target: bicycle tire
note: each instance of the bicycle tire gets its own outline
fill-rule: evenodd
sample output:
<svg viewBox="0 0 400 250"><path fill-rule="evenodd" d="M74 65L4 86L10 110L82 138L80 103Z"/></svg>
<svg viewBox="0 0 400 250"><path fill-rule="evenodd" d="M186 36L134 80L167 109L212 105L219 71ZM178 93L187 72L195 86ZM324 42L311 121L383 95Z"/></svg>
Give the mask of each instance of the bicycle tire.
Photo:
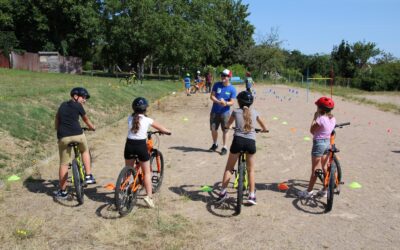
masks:
<svg viewBox="0 0 400 250"><path fill-rule="evenodd" d="M325 210L325 212L328 212L332 210L336 184L336 167L335 162L332 162L331 164L330 171L328 187L327 192L327 202Z"/></svg>
<svg viewBox="0 0 400 250"><path fill-rule="evenodd" d="M244 164L246 164L244 160L243 162L240 158L238 165L238 172L239 178L238 178L237 197L237 202L235 210L237 215L240 214L243 201L243 194L244 192L243 187L244 171L245 167Z"/></svg>
<svg viewBox="0 0 400 250"><path fill-rule="evenodd" d="M191 86L189 92L190 90L190 94L194 94L198 91L197 90L196 86Z"/></svg>
<svg viewBox="0 0 400 250"><path fill-rule="evenodd" d="M335 154L333 157L333 162L334 162L336 166L337 174L339 184L339 186L342 180L342 171L340 163Z"/></svg>
<svg viewBox="0 0 400 250"><path fill-rule="evenodd" d="M115 203L117 210L121 216L123 216L131 212L133 208L137 201L137 193L132 190L131 186L135 184L133 182L135 175L135 171L133 167L125 166L120 172L116 183L115 192Z"/></svg>
<svg viewBox="0 0 400 250"><path fill-rule="evenodd" d="M83 180L80 175L78 167L79 167L77 162L75 158L72 162L72 167L73 180L76 196L77 200L79 204L83 204L84 202L84 193Z"/></svg>
<svg viewBox="0 0 400 250"><path fill-rule="evenodd" d="M152 183L152 192L154 193L158 192L162 184L163 179L164 175L164 163L163 156L161 152L157 150L153 150L150 159L150 165L152 173L152 179L151 177ZM157 157L159 157L159 162L158 164ZM157 165L160 164L160 166Z"/></svg>

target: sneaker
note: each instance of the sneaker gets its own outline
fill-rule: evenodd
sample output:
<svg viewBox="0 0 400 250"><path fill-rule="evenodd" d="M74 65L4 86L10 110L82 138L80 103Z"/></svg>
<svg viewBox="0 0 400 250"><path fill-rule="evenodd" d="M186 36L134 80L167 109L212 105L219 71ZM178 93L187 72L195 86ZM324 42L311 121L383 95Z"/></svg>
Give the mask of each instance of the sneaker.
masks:
<svg viewBox="0 0 400 250"><path fill-rule="evenodd" d="M68 193L65 189L65 191L63 191L60 189L54 192L54 194L56 199L65 200L68 198Z"/></svg>
<svg viewBox="0 0 400 250"><path fill-rule="evenodd" d="M257 204L256 201L256 197L255 196L253 197L249 197L247 201L248 204L251 205L256 205Z"/></svg>
<svg viewBox="0 0 400 250"><path fill-rule="evenodd" d="M298 198L302 198L307 199L312 197L313 195L313 191L309 192L306 190L302 191L300 191L296 194L300 197Z"/></svg>
<svg viewBox="0 0 400 250"><path fill-rule="evenodd" d="M92 174L88 175L85 177L85 180L86 184L95 184L96 182L96 181Z"/></svg>
<svg viewBox="0 0 400 250"><path fill-rule="evenodd" d="M212 145L209 150L212 151L216 151L217 147L218 149L218 144L212 144Z"/></svg>
<svg viewBox="0 0 400 250"><path fill-rule="evenodd" d="M319 197L323 197L326 198L327 196L327 191L322 189L320 190L319 190L317 194Z"/></svg>
<svg viewBox="0 0 400 250"><path fill-rule="evenodd" d="M225 193L221 194L223 193L220 193L218 199L217 197L216 203L218 203L218 204L223 202L224 201L228 198L228 194L226 191Z"/></svg>
<svg viewBox="0 0 400 250"><path fill-rule="evenodd" d="M227 154L227 149L224 147L223 147L220 153L220 155L224 155Z"/></svg>
<svg viewBox="0 0 400 250"><path fill-rule="evenodd" d="M155 205L152 198L148 196L147 196L143 198L145 199L144 200L146 204L147 204L149 208L154 208L155 206Z"/></svg>

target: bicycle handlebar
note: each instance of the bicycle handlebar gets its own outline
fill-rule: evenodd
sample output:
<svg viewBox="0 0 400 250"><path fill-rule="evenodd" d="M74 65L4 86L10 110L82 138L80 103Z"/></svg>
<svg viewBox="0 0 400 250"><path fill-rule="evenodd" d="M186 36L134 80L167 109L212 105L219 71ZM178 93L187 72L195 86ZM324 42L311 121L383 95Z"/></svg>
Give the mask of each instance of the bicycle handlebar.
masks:
<svg viewBox="0 0 400 250"><path fill-rule="evenodd" d="M269 130L262 131L264 130L257 128L255 128L255 132L257 133L261 133L259 132L264 133L269 133ZM239 130L239 128L233 127L231 129L235 130ZM225 128L228 129L229 129L229 128Z"/></svg>
<svg viewBox="0 0 400 250"><path fill-rule="evenodd" d="M92 130L92 129L86 127L82 127L82 130L85 131L95 131L95 129Z"/></svg>
<svg viewBox="0 0 400 250"><path fill-rule="evenodd" d="M346 122L344 123L337 124L336 123L335 128L344 128L342 127L346 126L350 125L350 122Z"/></svg>
<svg viewBox="0 0 400 250"><path fill-rule="evenodd" d="M160 131L148 131L148 133L147 131L148 135L156 134L163 135L170 135L173 133L167 133Z"/></svg>

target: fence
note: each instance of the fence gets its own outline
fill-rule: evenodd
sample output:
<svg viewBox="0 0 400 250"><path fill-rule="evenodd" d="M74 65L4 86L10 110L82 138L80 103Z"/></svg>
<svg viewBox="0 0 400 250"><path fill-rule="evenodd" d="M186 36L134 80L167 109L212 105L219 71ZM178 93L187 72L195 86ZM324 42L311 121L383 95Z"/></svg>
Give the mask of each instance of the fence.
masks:
<svg viewBox="0 0 400 250"><path fill-rule="evenodd" d="M61 73L82 74L82 62L81 58L68 56L66 57L59 55L58 52L50 52L28 53L30 52L21 53L11 52L10 55L11 62L7 57L0 53L0 67L7 68L26 70L34 71L39 72L54 72Z"/></svg>

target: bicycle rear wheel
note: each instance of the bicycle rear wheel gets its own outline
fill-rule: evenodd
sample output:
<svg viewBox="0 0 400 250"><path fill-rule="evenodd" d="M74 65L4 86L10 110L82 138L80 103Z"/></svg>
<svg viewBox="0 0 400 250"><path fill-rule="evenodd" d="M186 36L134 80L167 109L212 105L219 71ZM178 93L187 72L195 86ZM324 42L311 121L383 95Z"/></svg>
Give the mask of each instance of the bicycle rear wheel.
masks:
<svg viewBox="0 0 400 250"><path fill-rule="evenodd" d="M84 180L81 177L79 171L79 167L77 162L76 159L73 159L72 163L72 167L73 180L75 191L78 203L81 204L83 204L84 200L84 189L83 184Z"/></svg>
<svg viewBox="0 0 400 250"><path fill-rule="evenodd" d="M132 190L132 187L134 184L135 171L133 167L125 166L121 171L119 175L116 183L115 192L115 204L118 211L121 216L123 216L131 212L137 200L137 193Z"/></svg>
<svg viewBox="0 0 400 250"><path fill-rule="evenodd" d="M152 179L151 177L152 183L152 192L154 193L158 192L162 184L164 171L164 163L163 156L161 152L157 150L153 150L150 159L150 165L152 173Z"/></svg>
<svg viewBox="0 0 400 250"><path fill-rule="evenodd" d="M332 210L334 195L335 192L334 192L336 185L336 166L335 162L332 162L331 164L330 171L328 187L327 192L327 203L325 208L325 212L328 212Z"/></svg>
<svg viewBox="0 0 400 250"><path fill-rule="evenodd" d="M244 179L244 172L245 166L243 165L247 163L246 162L239 159L238 168L238 173L239 177L238 178L237 197L237 201L236 208L235 210L237 215L240 214L243 201L243 195L244 189L243 191Z"/></svg>
<svg viewBox="0 0 400 250"><path fill-rule="evenodd" d="M197 91L197 87L195 86L191 86L190 88L190 92L191 94L195 94Z"/></svg>

